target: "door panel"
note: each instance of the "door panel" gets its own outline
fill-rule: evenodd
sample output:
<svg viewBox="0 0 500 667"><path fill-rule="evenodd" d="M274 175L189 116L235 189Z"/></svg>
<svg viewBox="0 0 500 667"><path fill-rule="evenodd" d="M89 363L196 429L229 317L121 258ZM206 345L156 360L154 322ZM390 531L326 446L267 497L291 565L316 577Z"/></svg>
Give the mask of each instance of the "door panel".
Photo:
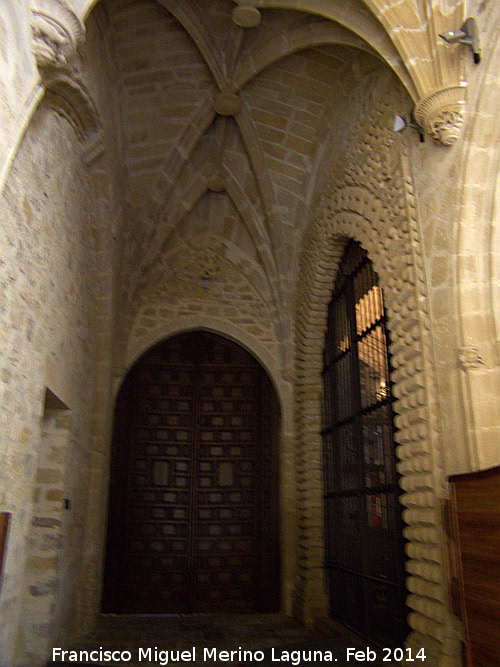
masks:
<svg viewBox="0 0 500 667"><path fill-rule="evenodd" d="M265 611L278 609L277 500L277 409L274 391L263 369L246 351L224 338L204 332L192 332L167 341L145 355L126 380L117 405L112 472L104 602L103 609L112 612L177 613L220 611Z"/></svg>

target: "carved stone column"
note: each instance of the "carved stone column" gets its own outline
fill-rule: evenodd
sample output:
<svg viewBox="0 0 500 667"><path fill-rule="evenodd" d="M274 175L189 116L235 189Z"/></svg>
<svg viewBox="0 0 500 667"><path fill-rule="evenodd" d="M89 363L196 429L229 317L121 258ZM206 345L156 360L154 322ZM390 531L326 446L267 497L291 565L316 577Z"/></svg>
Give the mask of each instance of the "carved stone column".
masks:
<svg viewBox="0 0 500 667"><path fill-rule="evenodd" d="M436 91L416 105L414 113L415 119L422 129L437 141L445 146L453 145L460 135L465 116L465 84Z"/></svg>
<svg viewBox="0 0 500 667"><path fill-rule="evenodd" d="M49 67L64 67L69 59L75 54L78 44L83 41L85 34L84 26L78 18L62 0L32 0L31 7L32 48L38 67L44 68Z"/></svg>

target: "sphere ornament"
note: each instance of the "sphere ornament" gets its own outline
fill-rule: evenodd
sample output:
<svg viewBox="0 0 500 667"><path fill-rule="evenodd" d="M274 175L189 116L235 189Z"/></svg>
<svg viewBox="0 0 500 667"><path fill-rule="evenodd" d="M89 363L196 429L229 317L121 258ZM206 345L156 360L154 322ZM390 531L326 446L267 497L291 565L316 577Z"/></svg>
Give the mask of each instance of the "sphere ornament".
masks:
<svg viewBox="0 0 500 667"><path fill-rule="evenodd" d="M232 16L233 22L237 25L243 28L250 28L257 27L261 21L261 12L257 8L246 5L240 5L233 9Z"/></svg>
<svg viewBox="0 0 500 667"><path fill-rule="evenodd" d="M207 187L211 192L220 193L224 191L226 186L224 178L222 174L218 173L214 173L209 179L207 183Z"/></svg>
<svg viewBox="0 0 500 667"><path fill-rule="evenodd" d="M237 94L230 92L221 92L214 98L214 109L217 114L224 116L232 116L239 112L241 108L241 99Z"/></svg>

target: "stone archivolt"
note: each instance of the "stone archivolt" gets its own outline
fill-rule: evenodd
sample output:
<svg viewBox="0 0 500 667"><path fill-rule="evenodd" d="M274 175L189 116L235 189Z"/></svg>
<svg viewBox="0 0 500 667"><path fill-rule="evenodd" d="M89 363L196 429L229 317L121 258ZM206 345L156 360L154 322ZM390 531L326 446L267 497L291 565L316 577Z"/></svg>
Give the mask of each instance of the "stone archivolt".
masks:
<svg viewBox="0 0 500 667"><path fill-rule="evenodd" d="M403 159L394 153L402 148L390 145L386 129L389 110L386 101L373 104L371 116L365 122L366 134L360 136L365 160L353 153L346 158L352 160L344 178L325 198L303 248L296 315L297 415L299 480L310 488L311 480L301 475L300 468L311 469L312 462L321 471L321 422L319 389L311 390L321 384L322 349L326 326L327 308L336 271L347 238L356 239L368 251L383 287L391 339L394 391L394 403L398 465L401 478L407 556L409 623L413 631L406 641L409 647L430 647L426 661L431 665L451 664L445 639L449 634L447 627L449 612L446 606L446 586L439 496L442 483L439 445L432 415L434 378L431 370L423 263L411 188L403 170ZM308 553L309 535L322 511L321 495L311 499L303 488L300 511L305 518L299 532L304 558L314 558ZM388 146L394 162L393 178L382 189L375 184L380 174L376 162L370 159L372 154L379 155L382 145ZM307 609L311 583L305 579L298 582L296 594ZM309 577L315 566L321 567L321 557L316 556ZM315 482L321 490L321 478Z"/></svg>

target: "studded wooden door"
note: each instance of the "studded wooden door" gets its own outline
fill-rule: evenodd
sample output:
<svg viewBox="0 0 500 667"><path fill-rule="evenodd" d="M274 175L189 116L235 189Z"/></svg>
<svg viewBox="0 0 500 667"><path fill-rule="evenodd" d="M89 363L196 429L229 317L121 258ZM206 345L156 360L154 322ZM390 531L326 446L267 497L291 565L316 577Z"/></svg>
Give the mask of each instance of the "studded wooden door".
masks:
<svg viewBox="0 0 500 667"><path fill-rule="evenodd" d="M252 612L278 609L277 443L278 413L275 392L264 370L245 350L225 338L206 332L191 332L166 341L145 355L129 374L117 402L113 448L110 505L103 610L116 613L179 613L227 611Z"/></svg>

